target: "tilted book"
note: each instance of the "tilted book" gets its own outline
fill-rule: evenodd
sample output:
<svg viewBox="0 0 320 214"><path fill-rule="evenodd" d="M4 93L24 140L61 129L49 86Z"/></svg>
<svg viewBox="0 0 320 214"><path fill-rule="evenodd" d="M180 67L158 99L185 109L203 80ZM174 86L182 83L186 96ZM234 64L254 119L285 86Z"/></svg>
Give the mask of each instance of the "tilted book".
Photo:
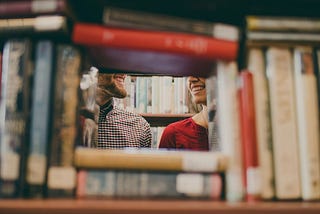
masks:
<svg viewBox="0 0 320 214"><path fill-rule="evenodd" d="M153 170L157 171L161 170L172 171L205 172L220 172L225 170L227 166L227 161L228 159L226 155L220 152L190 151L179 151L155 149L135 149L113 150L100 150L89 148L79 147L75 149L74 159L74 163L77 168L112 169L126 169Z"/></svg>
<svg viewBox="0 0 320 214"><path fill-rule="evenodd" d="M109 170L80 170L77 176L78 180L77 184L76 197L81 198L125 198L136 199L140 198L185 199L200 199L221 200L223 193L223 178L222 174L216 173L201 173L173 172L163 171L159 172L155 171L139 171L117 170Z"/></svg>
<svg viewBox="0 0 320 214"><path fill-rule="evenodd" d="M116 27L109 27L97 24L77 22L74 26L72 35L72 39L75 44L86 46L97 46L119 48L124 48L138 50L155 51L160 52L181 54L204 59L217 60L215 59L233 60L237 59L238 41L231 41L204 36L173 32L165 31L154 31L131 29Z"/></svg>
<svg viewBox="0 0 320 214"><path fill-rule="evenodd" d="M227 24L221 23L208 22L201 20L197 20L161 14L144 12L140 11L114 7L105 7L103 14L103 24L110 26L139 29L154 30L167 31L180 32L210 36L217 38L233 41L237 41L239 36L239 29L235 26Z"/></svg>

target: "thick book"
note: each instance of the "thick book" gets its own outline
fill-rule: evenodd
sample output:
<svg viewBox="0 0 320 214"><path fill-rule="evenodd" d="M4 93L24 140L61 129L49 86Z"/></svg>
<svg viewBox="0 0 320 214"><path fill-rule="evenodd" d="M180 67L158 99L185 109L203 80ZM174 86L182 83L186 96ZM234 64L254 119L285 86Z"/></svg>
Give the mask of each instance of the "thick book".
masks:
<svg viewBox="0 0 320 214"><path fill-rule="evenodd" d="M51 101L53 76L53 68L54 44L48 40L43 40L35 43L35 65L33 82L31 108L30 128L29 151L27 160L26 181L26 187L25 196L29 198L40 198L44 197L46 173L47 167L47 150L49 146L50 138L50 116L52 111L51 107L52 105Z"/></svg>
<svg viewBox="0 0 320 214"><path fill-rule="evenodd" d="M262 199L266 199L271 200L274 196L274 175L273 158L272 139L272 135L270 113L270 105L268 89L268 85L266 73L266 68L265 57L264 52L262 48L248 48L247 65L249 70L253 75L254 90L256 122L256 129L258 148L258 155L261 172L261 195Z"/></svg>
<svg viewBox="0 0 320 214"><path fill-rule="evenodd" d="M102 72L110 72L119 71L136 74L148 74L180 76L188 76L196 74L199 76L206 77L211 70L214 63L212 60L205 60L185 55L152 51L146 51L131 49L104 47L89 47L85 49L91 59L93 64Z"/></svg>
<svg viewBox="0 0 320 214"><path fill-rule="evenodd" d="M318 101L317 80L315 75L312 48L310 47L294 47L294 74L296 98L297 125L298 127L299 151L302 199L305 200L316 200L320 199L320 164L319 141L320 140L319 133L319 112Z"/></svg>
<svg viewBox="0 0 320 214"><path fill-rule="evenodd" d="M228 40L233 41L238 41L239 33L239 29L235 26L229 24L209 22L201 20L197 20L179 17L175 16L171 16L157 13L151 13L135 10L113 7L105 7L103 14L103 23L108 26L112 26L128 28L164 31L182 32L186 33L203 35L210 36L216 38Z"/></svg>
<svg viewBox="0 0 320 214"><path fill-rule="evenodd" d="M242 151L243 166L244 180L246 190L245 194L247 201L255 201L260 199L261 195L261 176L260 167L258 156L258 147L256 131L255 104L254 90L253 75L247 70L242 70L239 74L239 90L240 115Z"/></svg>
<svg viewBox="0 0 320 214"><path fill-rule="evenodd" d="M80 170L77 175L77 183L76 198L128 198L133 199L144 198L181 199L200 199L221 200L223 193L223 175L218 173L197 173L175 172L170 172L164 171L160 172L152 171L139 171L117 170Z"/></svg>
<svg viewBox="0 0 320 214"><path fill-rule="evenodd" d="M14 36L17 37L17 36L21 37L30 36L35 37L46 36L50 36L54 38L58 36L61 37L68 37L71 33L71 28L69 20L66 16L56 15L44 15L40 16L27 18L10 18L0 19L0 38L6 38Z"/></svg>
<svg viewBox="0 0 320 214"><path fill-rule="evenodd" d="M275 182L275 197L278 199L299 199L301 195L300 163L299 162L299 147L296 110L294 82L293 73L294 75L292 54L288 48L284 48L272 46L266 50L266 65L269 89L271 114L272 136L273 147Z"/></svg>
<svg viewBox="0 0 320 214"><path fill-rule="evenodd" d="M251 31L259 31L282 32L320 32L320 19L307 17L288 17L282 16L284 17L276 16L257 16L251 15L253 16L246 16L246 28Z"/></svg>
<svg viewBox="0 0 320 214"><path fill-rule="evenodd" d="M240 129L240 118L239 101L237 93L237 89L238 67L235 61L227 62L220 61L217 63L216 84L216 88L217 98L216 102L217 108L218 121L217 125L219 126L217 130L219 136L221 151L227 155L228 155L229 161L228 167L225 173L225 195L227 202L244 201L245 189L243 178L243 168L242 151ZM207 93L215 93L208 91L207 88ZM210 128L209 133L213 131ZM206 85L208 85L207 81Z"/></svg>
<svg viewBox="0 0 320 214"><path fill-rule="evenodd" d="M101 150L79 147L75 149L74 159L74 163L77 168L89 168L102 169L106 168L111 169L126 169L153 170L157 171L161 170L172 171L205 172L221 172L225 170L227 166L228 157L224 154L220 152L190 151L184 151L153 149L135 149L113 150Z"/></svg>
<svg viewBox="0 0 320 214"><path fill-rule="evenodd" d="M0 4L0 18L14 18L21 17L19 18L33 17L39 15L54 15L52 14L58 15L56 14L71 16L69 17L74 17L74 13L71 8L69 2L68 4L68 0L11 0L9 1L1 1Z"/></svg>
<svg viewBox="0 0 320 214"><path fill-rule="evenodd" d="M80 95L79 91L81 64L81 54L77 47L69 44L58 44L56 47L56 58L55 75L56 77L53 84L54 88L53 103L52 119L51 138L49 150L50 152L48 162L47 187L47 197L73 197L76 183L76 171L73 162L74 149L78 135L79 105Z"/></svg>
<svg viewBox="0 0 320 214"><path fill-rule="evenodd" d="M154 31L122 28L118 27L109 27L97 24L77 22L74 26L72 35L72 39L74 43L85 46L97 46L119 48L125 48L129 49L151 51L180 54L204 59L217 60L215 59L234 60L237 58L238 46L238 41L231 41L204 36L173 32L165 31Z"/></svg>
<svg viewBox="0 0 320 214"><path fill-rule="evenodd" d="M1 159L0 182L0 197L3 198L22 197L25 186L25 180L24 180L26 165L26 159L28 151L28 143L30 124L29 126L31 92L32 64L31 56L32 50L32 44L30 40L26 39L14 39L5 42L3 52L2 88L1 92L0 113L0 142L1 148L0 155Z"/></svg>

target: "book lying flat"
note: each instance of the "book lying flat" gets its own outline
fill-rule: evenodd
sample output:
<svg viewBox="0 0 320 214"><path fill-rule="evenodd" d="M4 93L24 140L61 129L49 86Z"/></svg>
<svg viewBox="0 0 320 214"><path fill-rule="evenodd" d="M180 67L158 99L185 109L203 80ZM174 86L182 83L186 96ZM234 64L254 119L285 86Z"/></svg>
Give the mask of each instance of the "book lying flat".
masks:
<svg viewBox="0 0 320 214"><path fill-rule="evenodd" d="M210 72L215 63L214 61L201 59L189 56L170 53L159 52L153 51L147 51L131 49L104 47L88 47L86 51L90 56L93 64L102 72L106 68L124 71L128 71L128 73L157 74L179 76L188 76L192 75L197 74L197 76L206 77Z"/></svg>
<svg viewBox="0 0 320 214"><path fill-rule="evenodd" d="M238 41L239 33L239 29L235 26L227 24L221 23L210 22L201 20L197 20L186 18L161 14L151 13L143 11L133 10L121 8L113 7L105 7L103 14L103 23L108 26L115 26L119 27L140 29L153 30L167 31L182 32L210 36L216 38L228 40L233 41Z"/></svg>
<svg viewBox="0 0 320 214"><path fill-rule="evenodd" d="M172 53L190 56L203 59L216 60L216 59L229 60L234 60L237 58L238 46L238 42L212 38L212 37L183 33L164 31L154 31L131 29L115 27L111 27L95 24L78 22L74 26L72 36L73 43L85 46L124 48L138 50L152 51L168 53Z"/></svg>
<svg viewBox="0 0 320 214"><path fill-rule="evenodd" d="M77 168L109 169L127 169L152 170L161 171L159 170L174 171L199 172L223 172L227 167L227 162L228 158L225 154L218 152L194 151L179 151L155 149L135 149L113 150L102 150L91 148L77 147L75 150L74 159L74 163Z"/></svg>
<svg viewBox="0 0 320 214"><path fill-rule="evenodd" d="M223 175L218 173L197 173L175 172L138 171L118 170L80 170L77 175L77 181L76 197L81 198L132 198L136 199L141 198L163 198L186 199L200 199L221 200L223 196Z"/></svg>
<svg viewBox="0 0 320 214"><path fill-rule="evenodd" d="M68 0L12 0L8 1L1 1L0 4L0 17L3 18L14 18L21 17L19 18L33 17L39 15L54 15L52 14L58 15L58 14L62 15L66 15L72 17L74 17L74 13L71 8L68 2Z"/></svg>

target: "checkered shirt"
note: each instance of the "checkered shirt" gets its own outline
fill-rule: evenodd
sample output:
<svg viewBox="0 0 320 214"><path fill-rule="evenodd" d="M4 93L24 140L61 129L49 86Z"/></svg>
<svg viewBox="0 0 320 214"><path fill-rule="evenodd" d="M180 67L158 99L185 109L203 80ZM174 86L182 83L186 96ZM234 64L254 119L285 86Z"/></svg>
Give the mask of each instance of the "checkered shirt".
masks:
<svg viewBox="0 0 320 214"><path fill-rule="evenodd" d="M112 100L112 102L100 108L98 128L98 148L103 149L120 149L128 147L151 147L152 138L152 134L151 130L150 125L143 117L135 113L124 110L119 107L114 105Z"/></svg>

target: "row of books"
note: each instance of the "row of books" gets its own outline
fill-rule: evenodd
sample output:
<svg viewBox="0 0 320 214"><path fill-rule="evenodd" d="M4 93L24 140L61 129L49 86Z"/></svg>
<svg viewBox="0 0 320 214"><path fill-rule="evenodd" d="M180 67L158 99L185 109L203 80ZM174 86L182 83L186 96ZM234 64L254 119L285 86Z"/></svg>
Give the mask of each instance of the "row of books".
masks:
<svg viewBox="0 0 320 214"><path fill-rule="evenodd" d="M316 35L318 30L316 26L319 21L314 19L309 20L284 18L249 16L247 20L246 38L244 41L246 62L243 62L245 68L239 73L235 62L218 62L216 69L217 76L208 77L217 83L217 91L211 89L208 93L216 93L219 118L219 135L222 152L229 155L229 167L226 171L226 200L237 200L242 192L249 201L259 198L267 200L320 200L320 188L319 184L320 172L319 128L319 45L317 40L303 37L290 37L290 35L301 34L309 34ZM265 37L253 37L257 31ZM278 38L275 34L284 36ZM238 187L242 184L242 188Z"/></svg>
<svg viewBox="0 0 320 214"><path fill-rule="evenodd" d="M128 76L125 81L125 87L128 92L128 96L124 99L116 99L118 105L125 109L139 113L168 114L182 114L195 112L195 107L193 105L187 90L187 83L185 77L159 76Z"/></svg>

